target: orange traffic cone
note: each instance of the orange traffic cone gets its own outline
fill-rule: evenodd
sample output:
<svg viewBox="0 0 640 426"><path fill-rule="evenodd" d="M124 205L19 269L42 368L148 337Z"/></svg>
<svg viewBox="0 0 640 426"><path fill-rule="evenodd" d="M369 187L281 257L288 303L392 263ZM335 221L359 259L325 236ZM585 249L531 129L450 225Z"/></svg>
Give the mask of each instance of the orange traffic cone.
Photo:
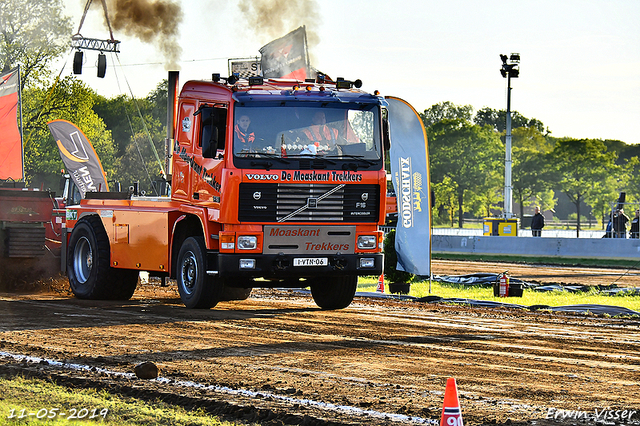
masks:
<svg viewBox="0 0 640 426"><path fill-rule="evenodd" d="M378 282L376 292L380 292L383 293L385 292L384 281L384 274L380 274Z"/></svg>
<svg viewBox="0 0 640 426"><path fill-rule="evenodd" d="M445 391L443 409L440 426L463 426L463 421L460 408L457 391L457 387L455 378L448 378Z"/></svg>

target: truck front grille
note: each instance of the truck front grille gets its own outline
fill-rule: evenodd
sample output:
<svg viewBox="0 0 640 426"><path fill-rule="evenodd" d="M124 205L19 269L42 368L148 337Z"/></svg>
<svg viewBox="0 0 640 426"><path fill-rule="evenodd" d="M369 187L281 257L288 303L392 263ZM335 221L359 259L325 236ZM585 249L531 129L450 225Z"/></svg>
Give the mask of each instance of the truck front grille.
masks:
<svg viewBox="0 0 640 426"><path fill-rule="evenodd" d="M356 222L360 223L365 222L374 223L378 221L379 211L379 186L368 184L319 184L241 183L239 190L239 222Z"/></svg>

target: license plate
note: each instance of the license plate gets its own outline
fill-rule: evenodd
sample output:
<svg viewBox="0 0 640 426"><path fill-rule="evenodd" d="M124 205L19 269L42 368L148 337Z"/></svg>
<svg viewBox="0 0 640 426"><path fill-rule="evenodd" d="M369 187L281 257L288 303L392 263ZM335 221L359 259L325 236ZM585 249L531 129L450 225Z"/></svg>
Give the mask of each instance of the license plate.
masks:
<svg viewBox="0 0 640 426"><path fill-rule="evenodd" d="M296 266L327 266L328 264L328 258L294 258L293 261L293 265Z"/></svg>

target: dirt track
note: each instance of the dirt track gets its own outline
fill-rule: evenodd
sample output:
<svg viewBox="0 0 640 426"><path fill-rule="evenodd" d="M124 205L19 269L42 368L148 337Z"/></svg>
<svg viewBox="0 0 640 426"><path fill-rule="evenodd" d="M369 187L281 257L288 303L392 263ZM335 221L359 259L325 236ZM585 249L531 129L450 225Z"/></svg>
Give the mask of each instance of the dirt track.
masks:
<svg viewBox="0 0 640 426"><path fill-rule="evenodd" d="M523 423L542 425L555 422L544 418L568 410L579 410L592 417L606 409L637 410L625 424L640 424L640 320L499 309L476 309L409 302L357 299L347 310L320 311L308 295L283 291L257 290L248 301L220 303L214 310L186 310L172 289L145 284L127 303L82 301L54 292L26 295L0 294L0 351L77 363L116 372L131 372L134 365L145 360L157 363L171 383L145 381L98 370L78 371L0 356L1 371L14 373L18 371L48 377L71 386L90 386L144 398L160 398L187 406L203 406L215 413L265 424L409 424L439 420L447 377L456 377L464 420L467 425ZM434 263L434 273L451 275L475 272L501 272L506 265L489 266L484 270L454 271L461 263ZM181 386L186 381L218 386L206 389ZM579 423L565 418L556 424L596 424L592 418Z"/></svg>

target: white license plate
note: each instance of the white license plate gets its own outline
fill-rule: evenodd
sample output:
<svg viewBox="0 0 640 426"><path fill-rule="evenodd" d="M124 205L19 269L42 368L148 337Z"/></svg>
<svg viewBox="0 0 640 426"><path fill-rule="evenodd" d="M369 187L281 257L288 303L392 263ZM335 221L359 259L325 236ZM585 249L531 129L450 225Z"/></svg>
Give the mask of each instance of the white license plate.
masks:
<svg viewBox="0 0 640 426"><path fill-rule="evenodd" d="M327 266L328 264L328 258L294 258L293 261L293 265L296 266Z"/></svg>

